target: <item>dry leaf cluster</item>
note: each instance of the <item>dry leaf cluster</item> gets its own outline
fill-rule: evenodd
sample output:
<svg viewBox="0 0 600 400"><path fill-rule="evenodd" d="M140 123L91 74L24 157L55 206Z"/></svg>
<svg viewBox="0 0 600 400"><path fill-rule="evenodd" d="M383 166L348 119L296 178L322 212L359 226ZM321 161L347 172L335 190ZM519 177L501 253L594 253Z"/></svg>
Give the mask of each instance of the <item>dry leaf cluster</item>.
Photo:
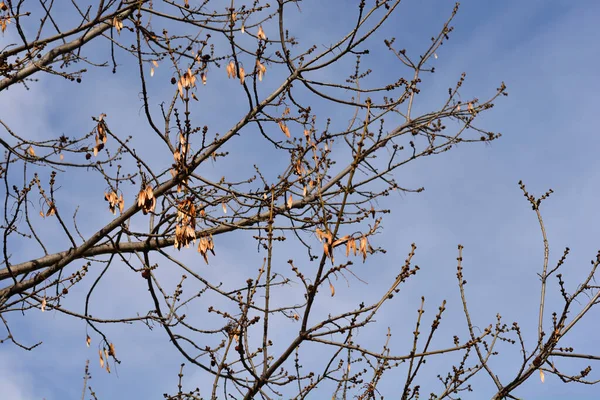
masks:
<svg viewBox="0 0 600 400"><path fill-rule="evenodd" d="M137 206L141 208L144 215L154 211L156 204L156 198L154 197L153 190L152 186L148 184L143 188L142 188L138 194L137 201Z"/></svg>
<svg viewBox="0 0 600 400"><path fill-rule="evenodd" d="M105 192L105 199L109 204L109 209L113 215L115 215L117 209L122 213L124 209L124 199L122 194L118 195L117 194L116 192L112 191L110 192Z"/></svg>

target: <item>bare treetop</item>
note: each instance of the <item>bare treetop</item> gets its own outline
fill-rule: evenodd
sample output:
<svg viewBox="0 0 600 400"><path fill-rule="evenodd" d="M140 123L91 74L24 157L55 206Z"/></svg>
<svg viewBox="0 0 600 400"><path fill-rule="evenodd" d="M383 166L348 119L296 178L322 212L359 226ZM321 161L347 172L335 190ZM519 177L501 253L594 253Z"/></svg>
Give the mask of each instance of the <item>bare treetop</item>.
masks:
<svg viewBox="0 0 600 400"><path fill-rule="evenodd" d="M375 316L401 298L400 287L420 271L413 261L418 247L413 244L382 293L369 293L335 314L319 307L337 294L336 280L343 279L355 290L365 287L356 264L368 264L386 251L377 241L389 212L378 200L393 193L421 192L422 187L404 187L393 172L406 165L468 144L489 143L501 136L478 125L476 119L505 94L505 84L493 85L483 99L460 97L465 73L437 91L438 104L420 102L421 82L433 73L438 50L450 37L458 3L421 51L405 50L401 40L382 35L382 29L400 9L400 0L347 2L355 18L338 21L345 34L313 43L302 39L312 27L290 23L308 7L320 7L299 1L99 1L92 5L45 0L0 2L0 28L14 42L4 44L0 56L0 95L40 84L38 80L64 80L64 85L95 79L102 69L134 78L138 90L121 94L139 105L145 121L135 133L121 128L122 123L100 108L93 116L69 115L86 123L89 131L42 139L34 133L12 129L9 117L0 119L4 133L0 139L5 152L0 171L4 183L3 252L0 273L0 315L10 341L28 350L36 346L22 343L10 330L10 313L53 311L73 316L90 329L81 342L98 348L100 366L108 371L116 363L119 346L103 330L104 324L133 323L158 326L189 367L201 370L210 384L189 392L181 369L179 386L169 399L238 398L378 398L385 394L377 389L383 376L402 377L402 398L456 398L460 392L473 390L471 378L482 373L495 384L496 392L482 395L494 398L515 398L510 394L533 373L552 373L567 381L585 382L588 371L575 376L562 373L550 356L595 358L558 346L561 339L599 299L593 279L599 259L595 260L589 276L573 294L562 289L565 308L549 320L544 313L547 279L558 275L568 251L554 268L545 255L543 267L538 336L534 348L526 348L518 324L506 325L500 319L478 332L469 314L462 263L463 246L458 247L457 285L467 325L467 337L450 337L442 349L431 345L447 305L445 300L431 322L423 320L425 297L415 320L405 319L403 328L414 333L407 353L399 353L388 346L393 329L377 325ZM114 273L135 275L145 285L131 289L131 296L147 299L146 307L128 315L95 315L93 293L104 278ZM205 272L219 262L220 248L228 240L254 241L258 252L248 256L245 277L230 276L225 268L217 279ZM498 378L489 364L500 341L519 345L523 363L509 380ZM416 380L428 357L458 353L453 369ZM375 326L384 347L363 347L357 332ZM539 206L549 193L537 199L522 188L538 217L547 249L547 241ZM206 115L215 101L232 103L227 115ZM397 67L375 69L374 54L394 61ZM86 215L100 214L104 225L90 228ZM577 300L587 304L577 316L568 312ZM206 94L211 85L219 100ZM59 229L61 234L47 232L49 225ZM74 298L71 291L82 291L87 295ZM319 362L301 362L318 354ZM72 182L85 177L79 188ZM94 207L101 198L105 209ZM89 373L86 365L85 396ZM422 333L422 323L432 324Z"/></svg>

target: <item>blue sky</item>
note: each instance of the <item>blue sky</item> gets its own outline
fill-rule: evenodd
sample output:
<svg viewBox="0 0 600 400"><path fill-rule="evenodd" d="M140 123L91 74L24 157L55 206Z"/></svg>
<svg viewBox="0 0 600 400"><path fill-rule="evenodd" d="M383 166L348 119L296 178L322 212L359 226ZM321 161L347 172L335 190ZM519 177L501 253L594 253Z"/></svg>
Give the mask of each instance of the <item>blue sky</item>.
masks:
<svg viewBox="0 0 600 400"><path fill-rule="evenodd" d="M389 196L381 205L393 209L377 239L389 252L356 266L355 272L369 284L336 282L336 298L324 300L323 306L336 310L356 303L356 292L368 297L384 287L415 241L418 247L415 259L421 274L403 288L401 300L378 316L379 330L365 330L364 341L380 348L388 325L393 329L392 349L399 353L407 349L406 337L413 330L397 324L408 315L413 321L421 295L426 295L426 320L431 320L443 298L449 302L437 345L444 346L455 332L465 332L455 280L457 244L465 245L463 256L472 316L479 327L486 327L499 312L507 324L518 320L531 347L536 337L540 271L544 251L536 218L516 184L521 179L536 196L551 188L556 192L541 206L549 236L551 265L568 245L572 250L563 274L571 289L585 273L600 246L600 217L597 211L600 172L596 150L600 142L594 118L600 95L598 67L600 34L596 27L600 3L593 1L462 1L451 40L442 46L435 61L436 74L425 77L417 106L419 111L433 110L464 70L468 73L462 97L491 95L502 80L508 85L509 97L500 99L495 109L482 116L481 123L490 130L501 132L504 136L490 145L470 145L406 166L395 173L400 186L427 188L423 193ZM150 331L141 325L103 327L114 341L122 363L110 376L98 368L96 347L85 348L86 325L55 313L31 312L9 318L15 335L28 345L43 340L43 345L29 353L6 343L0 346L0 388L8 400L77 398L86 359L91 359L92 384L100 399L133 398L157 399L176 390L178 368L182 361L159 328ZM27 91L15 88L0 96L0 115L17 131L28 137L71 135L92 130L91 116L106 112L111 128L129 132L159 164L166 153L155 150L158 145L145 124L138 98L139 87L126 56L120 56L124 65L115 76L107 69L88 74L81 85L69 84L59 78L44 76ZM399 46L415 51L425 45L451 11L453 2L438 0L406 1L381 33L395 37ZM346 18L355 11L342 0L328 2L304 1L301 14L291 14L290 24L304 44L328 45L334 35L347 31ZM181 256L211 279L246 280L248 268L257 269L262 258L252 241L238 234L217 241L217 256L208 268L193 254ZM113 271L97 291L94 313L110 316L149 309L147 294L139 277L124 269ZM224 71L216 71L200 91L207 100L198 111L208 126L222 132L236 119L235 107L244 101L221 97ZM598 388L563 383L549 375L543 385L535 376L514 394L525 399L596 399ZM80 181L85 174L75 174L63 183L64 200L73 206L83 202L104 209L103 183ZM251 166L260 150L250 134L233 143L248 150L225 166L206 168L207 177L238 173ZM564 341L578 352L598 352L600 345L593 330L599 315L595 309ZM364 63L377 71L372 80L398 76L397 66L383 48L381 35ZM507 382L519 356L517 347L505 347L493 365L503 382ZM158 82L167 82L171 72L165 64L156 70L152 101L156 104L171 97L173 88ZM108 215L95 212L83 215L88 234L107 222ZM429 361L422 381L429 384L447 361L442 357ZM185 382L188 389L206 384L204 375L188 366ZM58 228L44 226L51 248L64 251L66 241L56 240ZM477 382L475 399L489 397L493 388L485 376ZM395 395L397 377L392 370L380 390L389 397ZM548 314L562 305L553 281L548 294ZM588 363L559 361L566 371L580 371ZM307 348L305 364L319 363L319 351ZM276 75L267 73L264 87L277 86ZM167 270L162 277L168 286L179 279ZM72 292L69 299L76 307L84 292ZM345 125L348 116L333 114L334 124ZM1 42L15 41L10 25ZM26 259L30 249L20 248ZM425 386L423 394L436 389ZM107 49L96 43L94 49Z"/></svg>

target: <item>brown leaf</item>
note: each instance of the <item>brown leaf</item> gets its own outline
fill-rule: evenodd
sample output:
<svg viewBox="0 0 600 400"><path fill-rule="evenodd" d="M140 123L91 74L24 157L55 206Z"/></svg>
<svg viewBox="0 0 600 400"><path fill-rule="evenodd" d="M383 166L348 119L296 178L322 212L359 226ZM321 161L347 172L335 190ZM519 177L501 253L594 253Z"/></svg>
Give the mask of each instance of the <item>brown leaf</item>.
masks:
<svg viewBox="0 0 600 400"><path fill-rule="evenodd" d="M287 207L291 209L293 205L293 199L291 194L290 194L287 201Z"/></svg>
<svg viewBox="0 0 600 400"><path fill-rule="evenodd" d="M346 250L346 256L348 256L352 252L355 257L357 253L356 240L352 239L350 239L349 241L348 239Z"/></svg>
<svg viewBox="0 0 600 400"><path fill-rule="evenodd" d="M266 73L266 68L257 58L256 64L259 81L263 81L262 80L264 73Z"/></svg>
<svg viewBox="0 0 600 400"><path fill-rule="evenodd" d="M264 40L268 39L267 38L262 27L262 25L260 25L258 31L257 35L258 39Z"/></svg>
<svg viewBox="0 0 600 400"><path fill-rule="evenodd" d="M208 260L207 253L209 250L213 255L214 256L215 255L214 248L214 243L212 239L212 236L208 237L202 237L199 242L198 248L198 252L202 255L206 263L207 264L208 264Z"/></svg>
<svg viewBox="0 0 600 400"><path fill-rule="evenodd" d="M334 297L335 293L335 289L331 282L330 281L329 285L331 293L331 297Z"/></svg>
<svg viewBox="0 0 600 400"><path fill-rule="evenodd" d="M473 115L477 114L476 113L472 102L469 102L468 105L468 111Z"/></svg>
<svg viewBox="0 0 600 400"><path fill-rule="evenodd" d="M89 349L91 342L91 337L88 335L86 335L86 345Z"/></svg>
<svg viewBox="0 0 600 400"><path fill-rule="evenodd" d="M245 72L244 68L240 66L239 69L239 73L240 83L243 85L245 81Z"/></svg>
<svg viewBox="0 0 600 400"><path fill-rule="evenodd" d="M142 207L144 204L146 200L146 194L145 190L142 189L139 193L138 196L138 201L137 203L138 207Z"/></svg>
<svg viewBox="0 0 600 400"><path fill-rule="evenodd" d="M367 255L368 242L367 237L363 236L362 238L361 236L360 243L359 251L363 256L363 262L365 262Z"/></svg>
<svg viewBox="0 0 600 400"><path fill-rule="evenodd" d="M185 73L181 75L179 82L181 86L181 87L189 89L190 88L195 87L195 84L196 78L194 74L189 67L188 69ZM180 94L182 97L182 91L180 88Z"/></svg>
<svg viewBox="0 0 600 400"><path fill-rule="evenodd" d="M321 229L317 228L316 227L315 234L320 242L322 242L323 235L323 231Z"/></svg>
<svg viewBox="0 0 600 400"><path fill-rule="evenodd" d="M210 250L213 255L215 255L214 248L214 241L212 235L213 234L210 234L209 241L208 249Z"/></svg>
<svg viewBox="0 0 600 400"><path fill-rule="evenodd" d="M109 348L109 353L107 353L113 357L113 358L117 356L116 355L115 348L113 343L110 343Z"/></svg>
<svg viewBox="0 0 600 400"><path fill-rule="evenodd" d="M45 296L42 300L41 305L41 311L44 312L45 312L45 310L47 302Z"/></svg>
<svg viewBox="0 0 600 400"><path fill-rule="evenodd" d="M226 69L228 78L237 78L237 71L236 66L233 60L231 60L227 66Z"/></svg>
<svg viewBox="0 0 600 400"><path fill-rule="evenodd" d="M123 28L123 24L122 21L118 20L119 19L115 16L113 19L113 26L117 31L119 35L121 30Z"/></svg>
<svg viewBox="0 0 600 400"><path fill-rule="evenodd" d="M102 350L99 349L98 352L99 356L99 360L101 368L104 368L104 361L103 357Z"/></svg>
<svg viewBox="0 0 600 400"><path fill-rule="evenodd" d="M285 124L283 121L279 121L278 124L283 133L287 136L286 137L290 138L291 135L290 134L289 129Z"/></svg>
<svg viewBox="0 0 600 400"><path fill-rule="evenodd" d="M5 17L0 19L0 30L4 33L7 27L7 25L11 23L11 19L10 16L5 16Z"/></svg>
<svg viewBox="0 0 600 400"><path fill-rule="evenodd" d="M153 198L153 190L151 186L152 185L147 185L145 191L146 189L146 195L149 199Z"/></svg>
<svg viewBox="0 0 600 400"><path fill-rule="evenodd" d="M33 147L29 146L28 151L27 149L28 153L32 156L35 156L36 155L34 150Z"/></svg>
<svg viewBox="0 0 600 400"><path fill-rule="evenodd" d="M156 203L156 199L153 194L153 190L151 186L152 185L148 185L140 191L138 195L138 199L137 203L138 207L141 207L144 215L150 212L154 211Z"/></svg>
<svg viewBox="0 0 600 400"><path fill-rule="evenodd" d="M106 143L107 139L105 121L104 123L101 119L97 125L97 129L98 135L96 138L96 143L99 144L99 142Z"/></svg>
<svg viewBox="0 0 600 400"><path fill-rule="evenodd" d="M541 368L539 369L541 382L544 383L545 381L545 376L543 371Z"/></svg>

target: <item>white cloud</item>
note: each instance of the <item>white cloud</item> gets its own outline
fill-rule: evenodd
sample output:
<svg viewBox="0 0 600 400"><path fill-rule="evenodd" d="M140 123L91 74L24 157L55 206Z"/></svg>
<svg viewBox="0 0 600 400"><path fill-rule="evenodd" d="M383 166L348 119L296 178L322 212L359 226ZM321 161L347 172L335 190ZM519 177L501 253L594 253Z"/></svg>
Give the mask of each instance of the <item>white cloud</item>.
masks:
<svg viewBox="0 0 600 400"><path fill-rule="evenodd" d="M23 364L20 360L17 354L13 351L8 351L5 349L0 349L0 389L3 399L18 400L25 400L42 399L40 393L44 393L44 388L35 384L35 378L29 371L29 367ZM46 397L46 400L51 400L51 397Z"/></svg>

